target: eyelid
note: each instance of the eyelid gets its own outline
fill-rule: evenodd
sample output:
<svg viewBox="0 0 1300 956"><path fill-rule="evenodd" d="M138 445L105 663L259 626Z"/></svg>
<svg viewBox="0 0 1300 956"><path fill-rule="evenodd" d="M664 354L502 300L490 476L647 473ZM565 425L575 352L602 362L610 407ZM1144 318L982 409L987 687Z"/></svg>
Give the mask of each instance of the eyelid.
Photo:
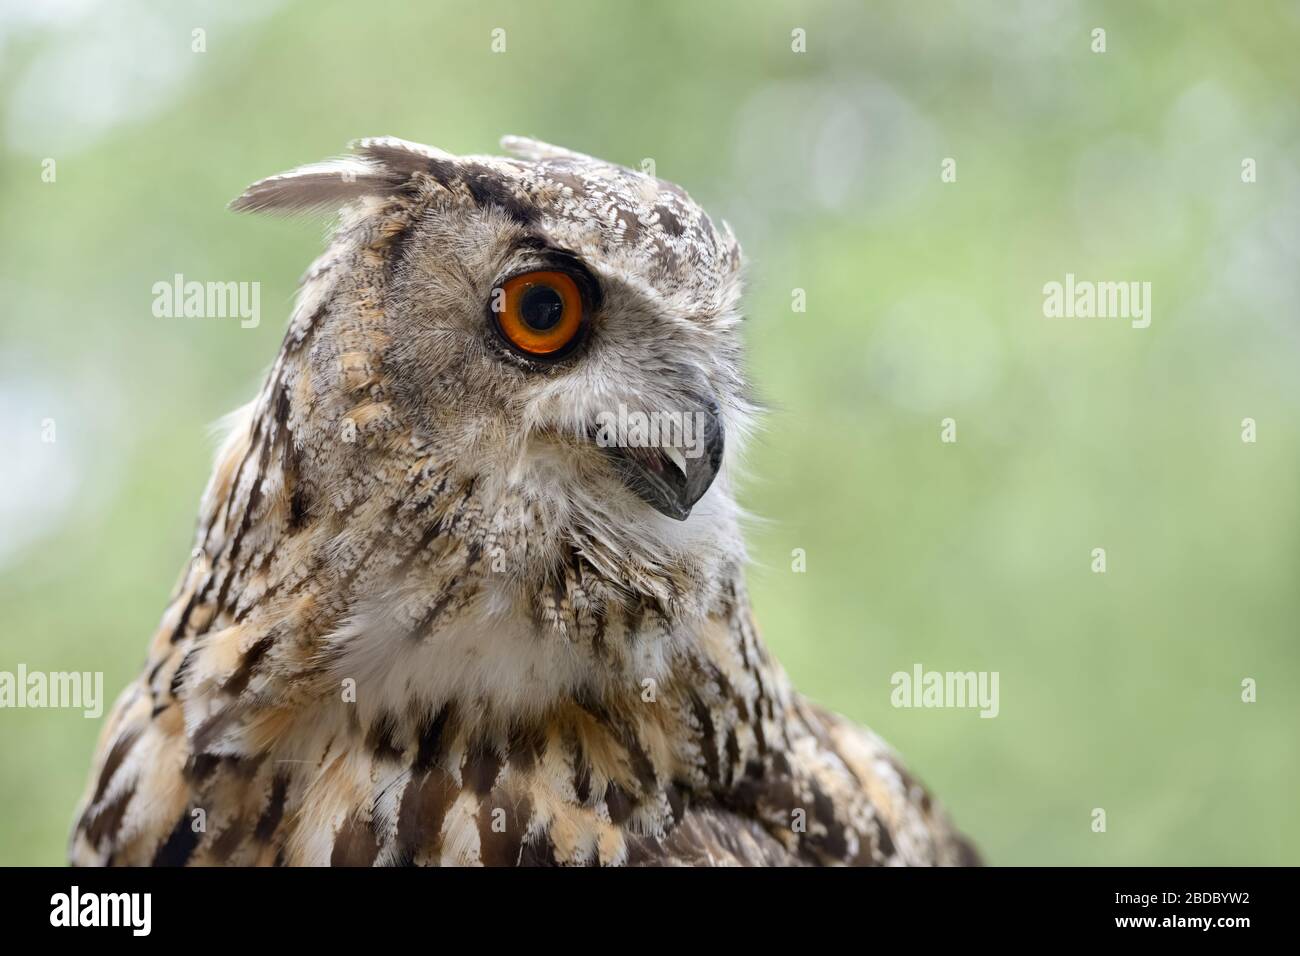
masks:
<svg viewBox="0 0 1300 956"><path fill-rule="evenodd" d="M525 273L537 271L554 271L565 272L578 283L590 312L594 313L603 305L604 295L599 281L580 255L568 249L552 244L542 237L530 234L520 238L516 244L518 250L526 253L515 262L511 271L498 280L493 288L500 288L509 280Z"/></svg>

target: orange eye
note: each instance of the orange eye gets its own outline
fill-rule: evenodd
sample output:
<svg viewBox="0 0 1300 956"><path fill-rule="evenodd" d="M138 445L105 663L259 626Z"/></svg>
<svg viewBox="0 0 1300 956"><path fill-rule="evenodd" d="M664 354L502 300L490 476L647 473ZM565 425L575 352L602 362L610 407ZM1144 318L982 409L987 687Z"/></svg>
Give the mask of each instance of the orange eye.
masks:
<svg viewBox="0 0 1300 956"><path fill-rule="evenodd" d="M513 277L504 283L495 316L501 332L510 343L523 352L537 356L555 356L574 341L582 325L583 315L583 299L577 284L570 275L559 271L535 271Z"/></svg>

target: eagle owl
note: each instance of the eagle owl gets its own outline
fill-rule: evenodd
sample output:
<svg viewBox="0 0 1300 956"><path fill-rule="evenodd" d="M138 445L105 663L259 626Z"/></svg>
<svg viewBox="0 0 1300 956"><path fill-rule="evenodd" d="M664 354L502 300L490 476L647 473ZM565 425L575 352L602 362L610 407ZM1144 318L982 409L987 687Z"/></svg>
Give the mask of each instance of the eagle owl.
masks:
<svg viewBox="0 0 1300 956"><path fill-rule="evenodd" d="M801 698L759 639L743 580L745 557L730 476L755 412L742 370L739 309L741 254L736 239L673 184L555 146L508 136L505 157L455 155L390 137L358 141L351 155L257 182L232 203L235 209L338 214L329 248L306 272L281 350L256 400L236 415L201 503L195 546L150 647L146 667L107 717L69 850L75 864L236 865L629 865L964 864L977 858L935 802L879 738ZM652 420L660 412L673 441L633 441L608 422Z"/></svg>

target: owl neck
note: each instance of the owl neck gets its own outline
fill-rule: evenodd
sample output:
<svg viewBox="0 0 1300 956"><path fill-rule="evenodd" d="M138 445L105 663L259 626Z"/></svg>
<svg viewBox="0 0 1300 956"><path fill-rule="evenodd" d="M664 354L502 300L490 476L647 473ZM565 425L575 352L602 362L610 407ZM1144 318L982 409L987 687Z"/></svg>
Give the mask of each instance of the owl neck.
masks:
<svg viewBox="0 0 1300 956"><path fill-rule="evenodd" d="M458 704L492 726L537 720L573 700L663 723L665 735L680 735L714 697L720 709L709 718L720 747L742 750L778 730L788 702L785 680L756 633L738 559L719 548L706 553L707 564L627 556L592 534L540 524L530 503L401 440L405 456L356 454L356 467L339 471L328 482L311 478L320 443L290 412L293 372L277 366L255 410L223 450L204 502L196 554L171 613L173 640L237 628L243 642L263 648L257 663L304 698L306 688L333 697L343 682L354 688L363 724L412 705Z"/></svg>
<svg viewBox="0 0 1300 956"><path fill-rule="evenodd" d="M200 517L198 546L158 637L182 648L180 667L152 677L158 705L175 696L186 711L191 760L230 759L285 768L344 768L355 775L355 819L364 819L385 797L366 788L407 768L412 781L398 817L434 829L458 793L473 793L489 819L494 807L536 807L548 834L529 842L560 859L580 860L597 851L568 843L594 825L612 859L630 859L642 841L618 833L660 834L681 821L686 808L704 800L758 818L789 840L790 801L809 787L795 756L815 726L759 638L738 564L719 563L713 575L653 573L646 563L625 576L615 558L581 535L537 529L552 551L539 578L515 564L494 565L494 554L516 531L482 481L428 461L389 461L368 483L359 471L354 485L308 480L311 442L295 440L292 416L272 385L261 414L237 431L221 456ZM494 830L480 824L484 854ZM415 851L385 848L397 860Z"/></svg>

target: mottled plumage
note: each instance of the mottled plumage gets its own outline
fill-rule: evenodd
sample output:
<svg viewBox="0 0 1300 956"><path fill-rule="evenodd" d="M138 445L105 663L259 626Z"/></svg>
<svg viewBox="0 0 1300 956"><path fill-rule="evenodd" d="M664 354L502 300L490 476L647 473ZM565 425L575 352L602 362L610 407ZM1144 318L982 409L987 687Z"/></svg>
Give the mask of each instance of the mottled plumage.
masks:
<svg viewBox="0 0 1300 956"><path fill-rule="evenodd" d="M353 156L259 182L233 203L240 210L340 212L332 244L308 271L281 351L258 398L236 417L201 505L196 546L152 644L145 673L121 696L104 729L70 850L80 864L958 864L975 858L935 804L879 738L803 700L762 645L749 608L731 476L753 413L741 367L739 246L675 185L553 146L512 138L503 143L515 158L459 157L395 139L361 140ZM622 403L638 408L702 408L726 440L721 466L691 463L687 474L714 480L683 521L628 477L656 464L623 460L592 442L593 417ZM583 273L594 287L590 334L571 359L543 363L511 350L494 334L488 304L505 276L558 261Z"/></svg>

